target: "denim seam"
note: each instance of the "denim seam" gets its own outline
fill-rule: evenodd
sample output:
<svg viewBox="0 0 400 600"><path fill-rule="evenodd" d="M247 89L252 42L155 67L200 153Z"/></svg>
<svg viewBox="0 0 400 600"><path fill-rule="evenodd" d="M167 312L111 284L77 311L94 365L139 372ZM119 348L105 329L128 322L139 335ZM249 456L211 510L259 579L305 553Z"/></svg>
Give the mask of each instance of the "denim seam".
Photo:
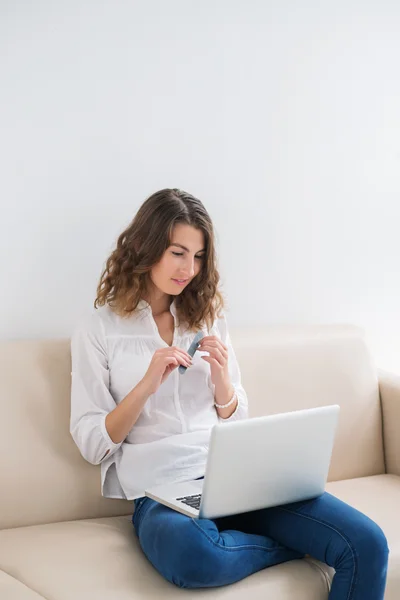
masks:
<svg viewBox="0 0 400 600"><path fill-rule="evenodd" d="M285 550L288 549L282 546L278 546L273 548L266 548L262 546L254 544L241 545L237 545L234 547L228 547L224 545L214 541L197 523L197 519L191 517L191 521L213 545L218 547L229 552L234 551L245 549L255 549L262 550L268 552L272 552L278 550Z"/></svg>
<svg viewBox="0 0 400 600"><path fill-rule="evenodd" d="M357 567L356 553L347 537L338 529L334 527L328 523L322 520L316 519L315 518L283 507L279 507L279 510L302 517L323 525L329 528L339 535L345 541L349 548L351 552L353 559L353 574L348 595L346 600L352 600L354 590Z"/></svg>
<svg viewBox="0 0 400 600"><path fill-rule="evenodd" d="M142 505L139 505L139 507L135 507L134 510L132 519L132 521L134 517L135 519L136 520L140 513L140 508L141 510Z"/></svg>
<svg viewBox="0 0 400 600"><path fill-rule="evenodd" d="M139 507L134 509L133 517L134 515L137 525L139 525L139 517L141 516L143 509L144 505L146 504L144 499L139 506ZM133 519L132 517L132 521L133 523Z"/></svg>

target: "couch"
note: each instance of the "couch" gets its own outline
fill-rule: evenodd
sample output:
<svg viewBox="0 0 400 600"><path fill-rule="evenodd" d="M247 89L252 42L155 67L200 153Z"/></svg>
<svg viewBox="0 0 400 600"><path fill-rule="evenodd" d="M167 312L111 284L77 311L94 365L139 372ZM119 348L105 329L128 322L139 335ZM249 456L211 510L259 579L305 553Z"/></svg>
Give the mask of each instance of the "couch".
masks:
<svg viewBox="0 0 400 600"><path fill-rule="evenodd" d="M131 522L133 502L103 498L100 493L100 467L89 464L82 458L69 433L69 413L71 370L69 339L3 341L0 345L1 418L0 423L0 599L8 600L115 600L195 598L199 600L240 599L245 595L254 599L293 600L326 600L334 570L310 557L270 567L229 586L195 590L181 589L163 579L142 553ZM243 384L248 394L250 417L338 403L341 409L329 474L328 491L367 514L383 528L389 542L390 554L386 600L399 600L400 590L400 377L376 367L367 345L364 330L354 325L329 324L300 326L280 325L257 328L231 328L231 338L241 370Z"/></svg>

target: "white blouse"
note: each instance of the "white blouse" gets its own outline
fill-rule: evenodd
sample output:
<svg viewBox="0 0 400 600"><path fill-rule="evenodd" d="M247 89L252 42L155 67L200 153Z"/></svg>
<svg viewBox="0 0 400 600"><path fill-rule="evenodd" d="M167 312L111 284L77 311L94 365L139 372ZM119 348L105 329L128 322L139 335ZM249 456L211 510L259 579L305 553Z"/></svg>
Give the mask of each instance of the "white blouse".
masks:
<svg viewBox="0 0 400 600"><path fill-rule="evenodd" d="M238 404L234 413L226 419L220 418L214 406L215 386L211 383L210 364L201 359L202 354L208 356L208 352L199 350L194 354L192 366L182 375L176 368L153 394L149 396L135 424L122 442L114 444L105 428L105 418L144 377L155 350L169 346L161 337L149 304L142 298L136 311L127 319L120 317L106 304L81 319L71 336L71 356L72 362L70 432L83 457L94 465L101 464L101 492L104 497L134 499L143 496L146 488L159 484L190 480L204 475L211 429L214 424L248 418L248 399L241 382L241 374L231 342L225 313L215 321L210 331L205 325L202 329L205 335L217 335L228 348L228 368L231 382L237 393ZM187 350L196 334L185 329L183 324L177 326L175 298L169 308L176 322L172 345Z"/></svg>

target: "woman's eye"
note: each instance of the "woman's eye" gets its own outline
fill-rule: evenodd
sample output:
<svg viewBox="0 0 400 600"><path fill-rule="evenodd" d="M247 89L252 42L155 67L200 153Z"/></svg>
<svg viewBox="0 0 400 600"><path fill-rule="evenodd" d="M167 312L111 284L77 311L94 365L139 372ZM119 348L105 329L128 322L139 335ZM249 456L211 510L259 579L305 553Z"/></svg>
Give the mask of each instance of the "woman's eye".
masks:
<svg viewBox="0 0 400 600"><path fill-rule="evenodd" d="M183 253L180 253L172 252L173 255L178 256L183 256ZM200 259L200 260L204 259L204 256L197 256L194 258Z"/></svg>

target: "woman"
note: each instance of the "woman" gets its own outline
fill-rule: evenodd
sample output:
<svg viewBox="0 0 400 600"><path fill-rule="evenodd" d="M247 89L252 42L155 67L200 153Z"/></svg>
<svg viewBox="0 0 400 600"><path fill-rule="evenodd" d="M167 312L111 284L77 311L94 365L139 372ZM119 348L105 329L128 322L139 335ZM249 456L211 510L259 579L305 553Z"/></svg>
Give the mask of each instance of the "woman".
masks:
<svg viewBox="0 0 400 600"><path fill-rule="evenodd" d="M201 201L179 189L164 189L152 195L144 202L131 223L119 236L116 247L108 259L98 286L95 310L78 325L71 339L72 364L71 433L84 458L93 464L101 464L102 495L134 501L133 524L143 552L156 569L168 580L178 586L187 588L220 586L235 582L268 566L310 555L336 569L329 600L383 600L386 581L388 554L387 542L383 532L371 519L327 492L315 499L217 519L193 519L144 496L144 490L149 486L204 477L210 430L215 423L248 418L247 395L241 383L240 371L230 339L222 295L218 289L219 277L216 262L213 224ZM206 334L192 360L186 351L199 328ZM180 364L189 367L181 376L177 368Z"/></svg>

